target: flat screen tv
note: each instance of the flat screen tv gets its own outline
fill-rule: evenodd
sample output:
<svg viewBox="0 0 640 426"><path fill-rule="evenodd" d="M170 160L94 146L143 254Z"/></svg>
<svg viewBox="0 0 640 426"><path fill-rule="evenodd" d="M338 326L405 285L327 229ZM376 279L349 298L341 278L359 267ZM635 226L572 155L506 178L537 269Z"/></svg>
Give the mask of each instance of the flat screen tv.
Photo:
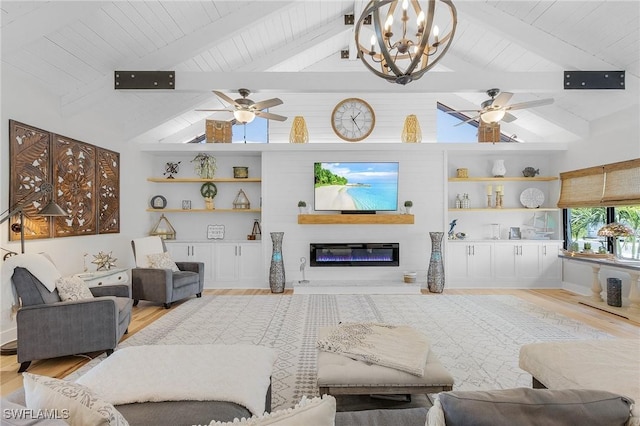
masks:
<svg viewBox="0 0 640 426"><path fill-rule="evenodd" d="M395 162L315 162L314 167L314 211L339 211L343 213L374 213L378 211L396 211L398 207L398 172L399 164Z"/></svg>

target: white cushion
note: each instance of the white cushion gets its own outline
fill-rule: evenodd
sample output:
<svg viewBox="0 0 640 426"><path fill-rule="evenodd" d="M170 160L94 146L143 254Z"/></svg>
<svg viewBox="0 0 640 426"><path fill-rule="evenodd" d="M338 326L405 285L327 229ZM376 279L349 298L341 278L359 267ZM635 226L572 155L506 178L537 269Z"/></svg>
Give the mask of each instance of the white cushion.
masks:
<svg viewBox="0 0 640 426"><path fill-rule="evenodd" d="M336 405L336 401L334 397L329 395L323 395L322 398L317 397L310 399L303 396L300 402L293 408L278 411L248 418L236 419L232 422L226 422L212 421L209 426L264 426L268 425L279 426L299 426L303 425L324 426L334 426L335 422Z"/></svg>
<svg viewBox="0 0 640 426"><path fill-rule="evenodd" d="M165 252L162 253L158 253L146 255L148 259L150 268L159 269L170 269L175 272L179 271L179 269L175 262L172 259L169 253Z"/></svg>
<svg viewBox="0 0 640 426"><path fill-rule="evenodd" d="M94 297L93 295L83 280L76 276L65 276L67 277L62 277L56 280L56 285L61 301L75 300L90 299Z"/></svg>
<svg viewBox="0 0 640 426"><path fill-rule="evenodd" d="M129 424L113 405L99 398L84 386L68 381L23 372L23 381L25 392L26 407L31 410L57 410L71 426L102 425L112 425L125 426Z"/></svg>
<svg viewBox="0 0 640 426"><path fill-rule="evenodd" d="M160 253L164 252L162 241L158 236L150 236L148 237L138 238L133 240L135 249L136 266L142 268L149 268L150 266L148 258L148 254L153 254Z"/></svg>
<svg viewBox="0 0 640 426"><path fill-rule="evenodd" d="M13 274L15 267L21 267L26 268L33 275L52 293L56 287L56 280L62 276L55 266L46 255L40 254L20 254L18 255L9 257L4 263L2 269L2 282L8 282Z"/></svg>
<svg viewBox="0 0 640 426"><path fill-rule="evenodd" d="M591 389L602 390L630 397L636 401L640 402L640 339L597 339L593 340L544 342L523 345L520 350L519 359L519 367L530 374L550 389ZM633 413L636 424L640 424L640 404L634 404Z"/></svg>

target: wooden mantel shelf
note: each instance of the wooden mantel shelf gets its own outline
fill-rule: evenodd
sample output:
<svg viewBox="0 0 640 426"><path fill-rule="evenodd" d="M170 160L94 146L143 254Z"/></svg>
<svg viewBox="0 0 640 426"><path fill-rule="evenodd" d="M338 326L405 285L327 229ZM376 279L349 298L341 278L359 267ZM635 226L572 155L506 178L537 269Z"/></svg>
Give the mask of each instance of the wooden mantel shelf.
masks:
<svg viewBox="0 0 640 426"><path fill-rule="evenodd" d="M408 214L323 214L300 214L298 217L298 224L306 225L327 224L414 224L414 215Z"/></svg>

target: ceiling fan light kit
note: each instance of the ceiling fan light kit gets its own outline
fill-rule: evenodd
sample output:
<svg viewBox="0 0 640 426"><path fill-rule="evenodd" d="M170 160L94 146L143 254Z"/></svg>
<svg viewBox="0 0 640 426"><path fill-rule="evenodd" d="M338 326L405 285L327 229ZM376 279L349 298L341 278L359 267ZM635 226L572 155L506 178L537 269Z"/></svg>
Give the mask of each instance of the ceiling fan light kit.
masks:
<svg viewBox="0 0 640 426"><path fill-rule="evenodd" d="M451 0L428 0L421 2L417 0L371 0L366 6L356 25L355 40L360 58L367 68L376 75L388 81L404 85L420 78L429 70L445 55L453 40L457 24L457 12ZM373 25L364 25L369 16L373 16Z"/></svg>
<svg viewBox="0 0 640 426"><path fill-rule="evenodd" d="M457 110L445 111L451 113L475 112L477 114L453 126L458 126L475 120L479 120L480 124L496 124L502 121L509 123L517 119L517 117L509 113L509 111L534 107L552 104L555 100L551 98L542 99L514 104L508 104L514 94L509 92L502 92L497 88L493 88L485 91L490 98L481 103L481 109L477 110Z"/></svg>
<svg viewBox="0 0 640 426"><path fill-rule="evenodd" d="M262 101L255 102L247 97L251 92L247 89L242 88L237 91L242 97L235 100L221 92L215 90L212 92L223 101L230 105L224 109L198 109L195 111L218 112L225 111L232 112L236 121L241 124L246 124L251 122L257 117L263 118L268 120L285 121L288 117L264 111L266 109L283 104L282 100L278 98L274 98Z"/></svg>

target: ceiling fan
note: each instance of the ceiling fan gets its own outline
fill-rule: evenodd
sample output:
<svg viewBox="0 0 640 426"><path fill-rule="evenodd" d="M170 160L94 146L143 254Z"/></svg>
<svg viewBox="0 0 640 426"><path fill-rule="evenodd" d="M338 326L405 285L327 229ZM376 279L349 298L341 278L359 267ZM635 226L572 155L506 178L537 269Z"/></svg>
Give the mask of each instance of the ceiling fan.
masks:
<svg viewBox="0 0 640 426"><path fill-rule="evenodd" d="M475 112L476 115L462 122L455 125L456 126L475 120L479 118L486 123L496 123L500 121L511 122L518 118L511 114L507 111L529 108L551 104L554 102L554 98L549 98L507 105L514 93L506 92L502 92L497 88L493 88L486 91L487 95L491 98L482 102L480 110L458 110L448 111L448 113Z"/></svg>
<svg viewBox="0 0 640 426"><path fill-rule="evenodd" d="M278 98L274 98L258 102L255 102L247 97L251 92L247 89L242 88L237 91L242 97L235 100L221 92L213 90L214 94L224 101L231 105L225 109L198 109L195 111L226 111L233 112L235 120L242 124L250 123L256 116L266 119L281 121L285 121L287 117L280 115L267 112L262 110L282 104L282 100Z"/></svg>

